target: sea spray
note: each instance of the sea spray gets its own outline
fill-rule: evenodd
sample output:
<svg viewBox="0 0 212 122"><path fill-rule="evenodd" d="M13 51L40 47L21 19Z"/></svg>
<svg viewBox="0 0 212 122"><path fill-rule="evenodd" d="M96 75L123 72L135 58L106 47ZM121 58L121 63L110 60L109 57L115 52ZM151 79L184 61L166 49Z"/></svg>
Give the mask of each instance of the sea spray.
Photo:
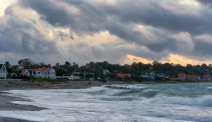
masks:
<svg viewBox="0 0 212 122"><path fill-rule="evenodd" d="M71 89L35 90L15 90L9 91L10 95L18 97L22 97L30 100L25 102L21 101L13 101L13 103L20 104L31 105L35 105L41 107L47 108L46 110L36 111L33 112L29 111L0 111L0 116L16 118L34 121L56 122L60 121L62 122L69 121L106 121L110 122L117 121L127 121L164 122L186 122L191 121L212 122L212 90L207 88L212 86L212 84L191 84L155 84L145 85L141 84L129 85L115 85L109 86L95 87L84 89Z"/></svg>

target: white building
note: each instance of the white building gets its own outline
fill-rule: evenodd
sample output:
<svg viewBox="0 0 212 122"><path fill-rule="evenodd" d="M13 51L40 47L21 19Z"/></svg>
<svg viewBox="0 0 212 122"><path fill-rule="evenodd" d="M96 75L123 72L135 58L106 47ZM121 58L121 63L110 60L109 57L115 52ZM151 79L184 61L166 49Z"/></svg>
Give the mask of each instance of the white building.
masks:
<svg viewBox="0 0 212 122"><path fill-rule="evenodd" d="M7 76L7 72L5 64L0 64L0 78L6 78Z"/></svg>
<svg viewBox="0 0 212 122"><path fill-rule="evenodd" d="M52 68L38 68L34 69L22 69L21 71L21 75L24 76L39 78L43 78L56 79L56 71Z"/></svg>
<svg viewBox="0 0 212 122"><path fill-rule="evenodd" d="M67 79L72 80L80 80L81 78L81 76L72 75Z"/></svg>

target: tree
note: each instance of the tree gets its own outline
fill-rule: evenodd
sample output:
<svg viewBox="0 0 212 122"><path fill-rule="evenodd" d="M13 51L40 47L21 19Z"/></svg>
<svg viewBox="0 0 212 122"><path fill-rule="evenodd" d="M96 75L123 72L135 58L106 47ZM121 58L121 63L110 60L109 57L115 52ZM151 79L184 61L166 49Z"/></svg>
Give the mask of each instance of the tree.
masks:
<svg viewBox="0 0 212 122"><path fill-rule="evenodd" d="M30 68L30 67L32 63L31 59L22 59L18 61L19 66L22 66L26 68Z"/></svg>
<svg viewBox="0 0 212 122"><path fill-rule="evenodd" d="M11 67L11 63L10 65L9 61L6 61L5 66L6 64L6 68L10 68Z"/></svg>
<svg viewBox="0 0 212 122"><path fill-rule="evenodd" d="M71 66L71 63L67 61L65 62L65 66L69 66L67 67Z"/></svg>
<svg viewBox="0 0 212 122"><path fill-rule="evenodd" d="M161 64L157 61L153 61L152 65L153 64L154 65Z"/></svg>

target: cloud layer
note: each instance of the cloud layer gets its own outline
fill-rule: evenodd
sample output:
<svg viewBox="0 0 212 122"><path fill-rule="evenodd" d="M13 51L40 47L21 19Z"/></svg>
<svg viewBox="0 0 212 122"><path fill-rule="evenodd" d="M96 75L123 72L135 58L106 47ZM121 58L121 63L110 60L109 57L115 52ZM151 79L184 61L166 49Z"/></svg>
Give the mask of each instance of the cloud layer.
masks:
<svg viewBox="0 0 212 122"><path fill-rule="evenodd" d="M17 3L8 7L5 12L5 16L0 18L0 52L5 53L14 54L18 57L28 56L39 60L50 61L58 61L63 62L66 60L73 62L85 63L89 61L102 61L107 60L113 63L123 63L132 59L126 57L133 56L150 61L155 60L168 60L170 56L177 55L185 57L195 61L211 63L212 41L212 13L211 2L208 0L162 0L138 0L136 1L128 0L56 0L18 0ZM185 62L175 62L183 64Z"/></svg>

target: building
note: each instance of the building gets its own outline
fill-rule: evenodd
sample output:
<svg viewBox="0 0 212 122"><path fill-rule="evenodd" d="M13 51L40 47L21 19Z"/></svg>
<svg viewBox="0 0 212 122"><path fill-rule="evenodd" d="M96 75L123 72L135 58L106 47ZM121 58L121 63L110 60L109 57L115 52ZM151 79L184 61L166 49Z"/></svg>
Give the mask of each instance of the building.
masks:
<svg viewBox="0 0 212 122"><path fill-rule="evenodd" d="M107 75L111 73L110 72L108 69L104 69L102 73L105 77Z"/></svg>
<svg viewBox="0 0 212 122"><path fill-rule="evenodd" d="M56 71L52 68L39 68L35 69L32 69L32 76L38 78L45 78L56 79Z"/></svg>
<svg viewBox="0 0 212 122"><path fill-rule="evenodd" d="M69 77L67 78L70 80L80 80L83 76L85 74L83 74L79 72L75 72Z"/></svg>
<svg viewBox="0 0 212 122"><path fill-rule="evenodd" d="M23 76L30 77L31 75L31 74L28 69L20 69L20 75Z"/></svg>
<svg viewBox="0 0 212 122"><path fill-rule="evenodd" d="M192 75L187 75L186 78L187 80L192 81L196 81L200 80L200 76Z"/></svg>
<svg viewBox="0 0 212 122"><path fill-rule="evenodd" d="M5 64L0 64L0 78L6 78L7 76L7 70Z"/></svg>
<svg viewBox="0 0 212 122"><path fill-rule="evenodd" d="M186 80L186 74L184 73L179 73L177 79L177 80L184 81Z"/></svg>
<svg viewBox="0 0 212 122"><path fill-rule="evenodd" d="M33 69L21 69L21 75L24 76L32 77L39 78L43 78L56 79L56 71L52 68L37 68Z"/></svg>
<svg viewBox="0 0 212 122"><path fill-rule="evenodd" d="M131 74L125 73L117 73L116 76L117 78L124 79L131 78Z"/></svg>
<svg viewBox="0 0 212 122"><path fill-rule="evenodd" d="M148 74L143 74L145 75L141 75L140 78L141 80L145 80L149 81L150 80L154 80L154 78L153 78Z"/></svg>
<svg viewBox="0 0 212 122"><path fill-rule="evenodd" d="M71 75L71 76L67 78L70 80L80 80L81 78L81 76Z"/></svg>
<svg viewBox="0 0 212 122"><path fill-rule="evenodd" d="M145 74L140 76L140 79L143 80L155 80L156 74L153 72L149 73L145 73Z"/></svg>
<svg viewBox="0 0 212 122"><path fill-rule="evenodd" d="M211 80L211 76L209 75L203 75L202 80L206 81L210 81Z"/></svg>

